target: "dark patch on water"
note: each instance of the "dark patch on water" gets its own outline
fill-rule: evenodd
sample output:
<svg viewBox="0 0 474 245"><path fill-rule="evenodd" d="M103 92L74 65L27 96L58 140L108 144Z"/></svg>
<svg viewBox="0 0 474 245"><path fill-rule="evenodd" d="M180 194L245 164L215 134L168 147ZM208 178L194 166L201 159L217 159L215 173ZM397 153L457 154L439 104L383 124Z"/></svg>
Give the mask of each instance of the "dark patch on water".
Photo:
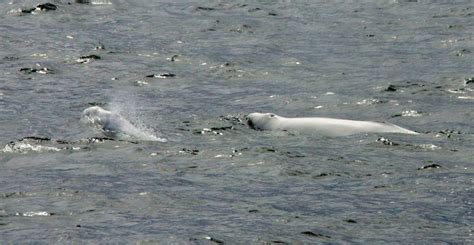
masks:
<svg viewBox="0 0 474 245"><path fill-rule="evenodd" d="M48 68L44 67L40 68L20 68L19 71L20 72L24 74L30 74L34 73L45 74L49 74L54 73L54 71Z"/></svg>
<svg viewBox="0 0 474 245"><path fill-rule="evenodd" d="M220 116L220 119L224 121L229 122L233 125L247 126L247 120L245 119L245 115L241 114L237 114L239 115L232 115Z"/></svg>
<svg viewBox="0 0 474 245"><path fill-rule="evenodd" d="M471 78L465 78L464 81L465 85L468 86L466 85L474 84L474 77L469 77Z"/></svg>
<svg viewBox="0 0 474 245"><path fill-rule="evenodd" d="M79 57L76 61L77 62L82 64L92 62L90 61L96 60L100 60L101 58L100 56L93 54L89 55L87 55Z"/></svg>
<svg viewBox="0 0 474 245"><path fill-rule="evenodd" d="M441 165L434 163L432 164L426 165L419 168L417 169L420 170L434 169L438 169L441 168Z"/></svg>
<svg viewBox="0 0 474 245"><path fill-rule="evenodd" d="M88 102L87 104L90 106L98 106L103 107L109 105L109 103L105 102Z"/></svg>
<svg viewBox="0 0 474 245"><path fill-rule="evenodd" d="M21 9L20 10L21 13L31 14L32 13L35 11L44 11L44 12L48 11L52 11L57 10L57 6L51 3L43 3L45 4L41 4L35 5L37 6L33 8Z"/></svg>
<svg viewBox="0 0 474 245"><path fill-rule="evenodd" d="M10 198L25 197L29 195L28 193L20 192L13 192L11 193L3 193L2 196L4 198Z"/></svg>
<svg viewBox="0 0 474 245"><path fill-rule="evenodd" d="M301 232L301 234L312 237L322 238L329 239L332 237L330 236L318 233L315 233L311 231L303 231L305 232Z"/></svg>
<svg viewBox="0 0 474 245"><path fill-rule="evenodd" d="M105 45L101 43L98 44L98 45L94 47L94 50L105 50Z"/></svg>
<svg viewBox="0 0 474 245"><path fill-rule="evenodd" d="M328 172L329 173L324 173L318 174L312 177L314 178L318 178L327 177L334 176L341 177L342 175L338 173L334 173Z"/></svg>
<svg viewBox="0 0 474 245"><path fill-rule="evenodd" d="M36 7L37 10L44 11L49 11L56 10L57 8L57 6L51 3L46 3L42 4L38 4Z"/></svg>
<svg viewBox="0 0 474 245"><path fill-rule="evenodd" d="M196 7L196 10L209 11L213 11L217 9L210 7L204 7L198 6L200 7Z"/></svg>
<svg viewBox="0 0 474 245"><path fill-rule="evenodd" d="M379 138L378 137L377 142L380 142L385 145L394 146L399 145L399 143L396 143L387 138L385 138L381 137L383 138Z"/></svg>
<svg viewBox="0 0 474 245"><path fill-rule="evenodd" d="M304 156L306 155L296 151L280 150L272 146L262 146L260 147L255 147L251 149L254 152L259 153L263 153L276 154L290 159L293 158L303 158L307 156ZM245 151L250 150L247 148L245 148L240 151Z"/></svg>
<svg viewBox="0 0 474 245"><path fill-rule="evenodd" d="M469 49L461 49L455 52L456 56L461 57L472 53L471 52Z"/></svg>
<svg viewBox="0 0 474 245"><path fill-rule="evenodd" d="M445 129L445 130L440 131L439 130L438 135L441 134L439 135L444 135L448 138L454 138L455 136L459 136L465 134L462 131L458 130L449 129Z"/></svg>
<svg viewBox="0 0 474 245"><path fill-rule="evenodd" d="M169 58L166 59L172 62L178 61L178 59L179 55L176 54L174 55Z"/></svg>
<svg viewBox="0 0 474 245"><path fill-rule="evenodd" d="M180 152L185 153L192 155L197 155L199 154L199 150L195 149L182 148L184 149L180 150Z"/></svg>
<svg viewBox="0 0 474 245"><path fill-rule="evenodd" d="M146 77L151 78L162 78L160 79L168 78L172 78L176 76L175 74L171 73L159 73L161 74L156 74L146 75Z"/></svg>
<svg viewBox="0 0 474 245"><path fill-rule="evenodd" d="M428 82L423 80L407 80L400 82L397 84L390 84L384 91L390 92L394 92L398 91L407 90L410 92L415 93L421 91L426 91L428 90L424 87L427 86Z"/></svg>
<svg viewBox="0 0 474 245"><path fill-rule="evenodd" d="M7 61L15 61L20 59L19 57L13 56L6 56L2 58L2 60Z"/></svg>

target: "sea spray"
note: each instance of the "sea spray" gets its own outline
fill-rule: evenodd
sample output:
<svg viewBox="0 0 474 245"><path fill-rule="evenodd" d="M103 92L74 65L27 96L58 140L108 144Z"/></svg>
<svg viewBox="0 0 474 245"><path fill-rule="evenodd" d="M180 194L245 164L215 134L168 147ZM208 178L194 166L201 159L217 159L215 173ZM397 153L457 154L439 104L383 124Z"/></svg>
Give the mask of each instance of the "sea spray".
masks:
<svg viewBox="0 0 474 245"><path fill-rule="evenodd" d="M109 111L102 108L98 106L93 106L84 110L82 114L82 120L87 124L93 128L106 136L121 139L134 139L150 141L155 141L166 142L167 139L158 137L148 128L142 125L133 124L128 120L120 114L114 111Z"/></svg>

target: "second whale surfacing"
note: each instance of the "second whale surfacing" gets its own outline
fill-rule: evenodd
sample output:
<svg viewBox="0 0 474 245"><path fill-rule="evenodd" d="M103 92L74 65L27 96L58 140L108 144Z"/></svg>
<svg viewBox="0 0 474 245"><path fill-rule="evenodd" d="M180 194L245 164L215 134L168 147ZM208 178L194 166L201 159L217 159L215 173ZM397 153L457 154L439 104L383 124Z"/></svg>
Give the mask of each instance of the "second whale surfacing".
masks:
<svg viewBox="0 0 474 245"><path fill-rule="evenodd" d="M398 126L393 124L368 121L362 121L341 119L318 117L311 117L289 118L284 117L271 113L256 113L250 113L247 117L249 127L258 130L267 130L288 131L333 137L344 136L361 133L391 133L412 134L414 135L419 133Z"/></svg>
<svg viewBox="0 0 474 245"><path fill-rule="evenodd" d="M124 118L118 113L106 110L98 106L93 106L84 110L82 114L82 118L86 123L94 128L103 134L108 137L125 140L130 139L166 142L166 139L157 137L152 134L138 128Z"/></svg>

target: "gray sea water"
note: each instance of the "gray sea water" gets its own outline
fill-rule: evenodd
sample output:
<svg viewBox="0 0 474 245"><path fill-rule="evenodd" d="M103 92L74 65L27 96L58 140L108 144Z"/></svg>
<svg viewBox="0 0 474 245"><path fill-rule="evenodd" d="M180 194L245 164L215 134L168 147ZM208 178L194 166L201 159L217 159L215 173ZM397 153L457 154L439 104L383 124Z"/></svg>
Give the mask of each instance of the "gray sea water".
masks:
<svg viewBox="0 0 474 245"><path fill-rule="evenodd" d="M474 242L474 127L474 5L472 1L376 0L352 1L177 1L113 0L87 4L70 1L50 1L57 9L48 11L33 10L37 4L46 2L10 0L0 4L0 241L14 243L146 243L213 244L346 244L350 243L469 244ZM317 116L390 122L422 133L418 135L384 134L362 134L333 138L289 132L255 131L245 125L244 116L252 112L270 112L289 117ZM106 138L81 121L82 110L95 104L120 114L143 131L169 141L125 140Z"/></svg>

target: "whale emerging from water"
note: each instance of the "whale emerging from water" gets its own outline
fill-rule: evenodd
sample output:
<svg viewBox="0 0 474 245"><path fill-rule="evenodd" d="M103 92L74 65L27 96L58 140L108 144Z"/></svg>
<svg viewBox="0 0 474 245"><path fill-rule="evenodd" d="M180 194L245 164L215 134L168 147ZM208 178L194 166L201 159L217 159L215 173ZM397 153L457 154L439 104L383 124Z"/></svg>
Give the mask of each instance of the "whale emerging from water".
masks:
<svg viewBox="0 0 474 245"><path fill-rule="evenodd" d="M255 112L247 115L247 122L250 127L257 130L269 130L292 131L332 137L341 136L345 136L360 133L391 133L414 134L418 134L418 133L398 126L393 124L368 121L362 121L339 119L319 117L286 118L272 113L259 113Z"/></svg>
<svg viewBox="0 0 474 245"><path fill-rule="evenodd" d="M93 106L84 110L82 114L82 119L89 125L106 136L108 137L120 139L132 139L153 141L157 141L166 142L166 139L157 137L152 134L138 128L124 118L118 113L106 110L98 106Z"/></svg>

